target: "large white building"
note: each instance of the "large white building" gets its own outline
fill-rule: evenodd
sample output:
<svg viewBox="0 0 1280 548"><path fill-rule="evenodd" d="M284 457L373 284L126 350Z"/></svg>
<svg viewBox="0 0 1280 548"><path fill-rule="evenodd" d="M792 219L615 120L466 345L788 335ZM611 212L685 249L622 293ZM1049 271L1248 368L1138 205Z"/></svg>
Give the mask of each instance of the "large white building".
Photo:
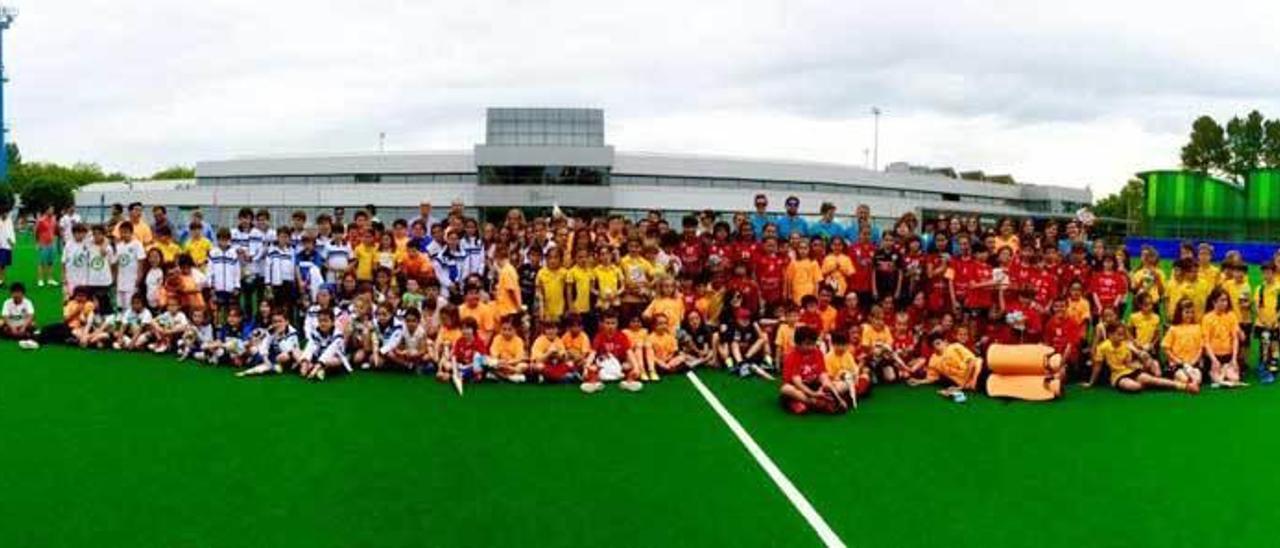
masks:
<svg viewBox="0 0 1280 548"><path fill-rule="evenodd" d="M976 213L985 216L1067 216L1091 202L1090 191L1064 187L972 181L916 170L881 172L844 164L684 155L619 152L605 142L603 110L494 108L487 111L485 142L468 151L359 153L334 155L249 157L198 162L195 180L93 184L80 189L75 200L88 220L97 219L101 208L138 201L183 210L200 207L216 220L226 222L241 207L270 209L277 218L299 209L313 213L339 206L352 207L374 204L383 219L415 216L417 205L426 200L441 208L458 199L483 216L499 215L511 207L542 209L554 206L635 215L657 208L672 217L694 210L738 211L750 209L754 193L769 195L771 208L780 210L787 195L801 199L801 214L816 215L821 202L832 202L846 218L857 204L868 203L877 219L890 219L909 211L926 216L942 212Z"/></svg>

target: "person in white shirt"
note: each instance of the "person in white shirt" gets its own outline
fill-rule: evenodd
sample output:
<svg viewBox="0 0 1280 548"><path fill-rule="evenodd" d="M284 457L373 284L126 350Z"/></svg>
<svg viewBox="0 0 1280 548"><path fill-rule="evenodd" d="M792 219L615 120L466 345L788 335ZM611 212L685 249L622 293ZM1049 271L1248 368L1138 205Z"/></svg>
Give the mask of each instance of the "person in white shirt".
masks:
<svg viewBox="0 0 1280 548"><path fill-rule="evenodd" d="M106 314L115 309L111 304L111 289L114 283L113 268L116 262L115 250L107 238L105 228L101 225L93 225L92 230L92 237L85 247L88 253L88 271L85 284L97 304L97 309Z"/></svg>
<svg viewBox="0 0 1280 548"><path fill-rule="evenodd" d="M66 240L63 248L62 259L64 278L64 297L70 297L78 287L85 285L88 281L90 256L86 238L87 228L81 224L76 224L72 229L70 238Z"/></svg>
<svg viewBox="0 0 1280 548"><path fill-rule="evenodd" d="M231 231L224 227L219 229L216 236L217 244L210 252L208 265L209 273L208 283L213 292L214 302L221 317L225 319L225 310L236 306L242 281L240 251L233 243Z"/></svg>
<svg viewBox="0 0 1280 548"><path fill-rule="evenodd" d="M74 227L82 222L81 216L78 214L74 205L65 208L62 215L58 220L58 224L60 231L60 235L65 242L70 241L73 237L73 231Z"/></svg>
<svg viewBox="0 0 1280 548"><path fill-rule="evenodd" d="M119 239L115 244L116 274L116 299L117 309L123 311L129 308L133 296L137 293L140 283L140 265L145 259L146 252L141 242L134 238L131 222L123 221L118 226Z"/></svg>
<svg viewBox="0 0 1280 548"><path fill-rule="evenodd" d="M264 263L263 272L265 282L269 289L271 300L275 306L285 311L287 318L294 318L294 312L298 296L297 271L295 263L295 255L290 237L290 228L282 227L275 233L276 238L267 248L264 254Z"/></svg>
<svg viewBox="0 0 1280 548"><path fill-rule="evenodd" d="M0 315L4 319L0 324L0 337L19 341L19 345L22 349L31 350L38 348L39 346L35 339L38 334L35 324L35 309L31 300L26 298L24 285L16 282L10 290L10 298L5 301L0 309Z"/></svg>
<svg viewBox="0 0 1280 548"><path fill-rule="evenodd" d="M325 264L325 271L326 281L332 284L341 282L343 276L350 267L353 250L344 237L343 227L335 226L332 233L332 240L322 248Z"/></svg>
<svg viewBox="0 0 1280 548"><path fill-rule="evenodd" d="M6 272L8 268L12 263L12 254L13 248L16 242L16 237L12 215L12 208L8 207L0 206L0 287L4 287L6 280Z"/></svg>

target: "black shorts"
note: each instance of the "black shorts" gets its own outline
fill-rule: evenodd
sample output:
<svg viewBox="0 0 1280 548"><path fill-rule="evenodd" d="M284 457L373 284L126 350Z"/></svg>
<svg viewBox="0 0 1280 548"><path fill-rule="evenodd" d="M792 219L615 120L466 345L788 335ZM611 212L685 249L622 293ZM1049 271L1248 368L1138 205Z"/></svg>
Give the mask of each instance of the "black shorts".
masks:
<svg viewBox="0 0 1280 548"><path fill-rule="evenodd" d="M1144 372L1140 369L1139 369L1115 379L1113 383L1112 382L1113 387L1118 387L1119 383L1123 380L1128 379L1137 380L1137 377Z"/></svg>

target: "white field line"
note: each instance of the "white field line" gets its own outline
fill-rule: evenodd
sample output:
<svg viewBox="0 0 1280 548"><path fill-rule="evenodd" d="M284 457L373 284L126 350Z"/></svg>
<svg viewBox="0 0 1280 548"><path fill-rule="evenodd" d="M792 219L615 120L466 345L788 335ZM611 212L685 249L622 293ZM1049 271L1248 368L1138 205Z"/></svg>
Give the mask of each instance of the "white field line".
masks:
<svg viewBox="0 0 1280 548"><path fill-rule="evenodd" d="M845 544L804 496L785 475L736 419L698 377L693 371L687 373L687 377L711 407L725 423L756 461L813 529L828 548L846 548Z"/></svg>

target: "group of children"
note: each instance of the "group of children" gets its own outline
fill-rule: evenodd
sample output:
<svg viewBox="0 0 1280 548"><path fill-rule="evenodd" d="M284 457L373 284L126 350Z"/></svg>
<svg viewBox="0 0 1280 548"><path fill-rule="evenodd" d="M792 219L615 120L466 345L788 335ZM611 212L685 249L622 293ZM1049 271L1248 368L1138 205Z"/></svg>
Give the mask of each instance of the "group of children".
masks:
<svg viewBox="0 0 1280 548"><path fill-rule="evenodd" d="M349 225L324 214L313 221L300 211L275 228L267 211L241 210L236 227L216 230L194 221L180 243L167 226L145 231L151 240L142 242L127 219L112 226L75 224L63 248L64 321L37 334L31 301L18 283L5 303L0 334L33 349L37 339L101 349L173 354L180 360L233 367L240 376L290 373L317 380L361 370L396 370L434 377L461 392L470 382L574 383L590 394L612 383L629 392L683 371L712 367L780 383L780 402L789 412L844 412L881 384L943 384L942 395L960 401L983 384L983 354L992 344L1041 344L1051 347L1064 365L1059 374L1089 387L1103 380L1125 393L1160 387L1196 394L1204 381L1218 387L1244 386L1250 338L1260 341L1257 379L1271 383L1280 363L1280 288L1274 260L1261 265L1263 284L1251 288L1240 256L1231 252L1219 266L1210 247L1185 245L1168 277L1151 248L1133 265L1124 252L1087 239L1084 222L1071 221L1063 238L1056 223L1000 221L993 229L957 219L936 219L923 226L910 214L880 234L864 215L843 230L808 228L797 219L734 216L731 224L708 214L685 217L676 231L656 212L634 223L619 217L581 220L558 216L527 221L515 210L501 226L476 222L456 207L440 220L424 215L384 226L371 211L359 211Z"/></svg>

